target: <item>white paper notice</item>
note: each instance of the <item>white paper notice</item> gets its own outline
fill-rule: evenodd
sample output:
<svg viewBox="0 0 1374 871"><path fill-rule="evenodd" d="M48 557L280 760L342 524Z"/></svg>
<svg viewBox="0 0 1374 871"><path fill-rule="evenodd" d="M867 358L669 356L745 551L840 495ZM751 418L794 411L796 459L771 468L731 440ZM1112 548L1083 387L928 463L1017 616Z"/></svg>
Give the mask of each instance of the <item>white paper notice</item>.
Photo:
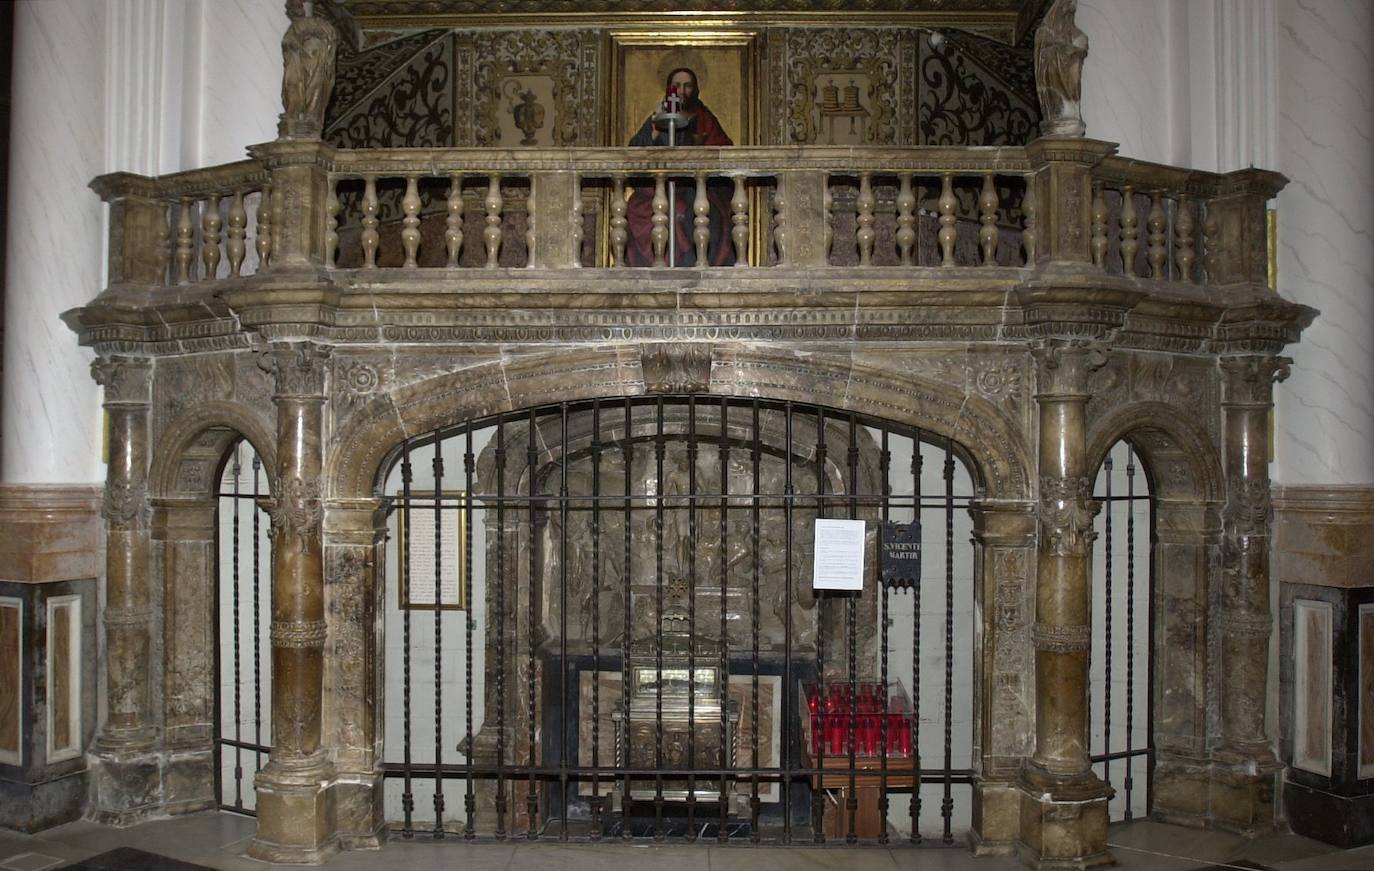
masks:
<svg viewBox="0 0 1374 871"><path fill-rule="evenodd" d="M863 587L865 528L865 522L861 520L831 519L816 519L814 534L813 589L861 591Z"/></svg>

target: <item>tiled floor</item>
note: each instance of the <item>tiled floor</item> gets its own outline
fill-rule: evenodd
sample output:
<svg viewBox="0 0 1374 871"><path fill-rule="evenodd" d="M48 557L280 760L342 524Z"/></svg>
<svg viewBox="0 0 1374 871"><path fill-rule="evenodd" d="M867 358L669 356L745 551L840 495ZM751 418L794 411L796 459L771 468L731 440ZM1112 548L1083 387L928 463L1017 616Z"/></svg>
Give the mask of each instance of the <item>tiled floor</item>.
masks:
<svg viewBox="0 0 1374 871"><path fill-rule="evenodd" d="M965 849L917 849L769 848L697 846L561 845L544 843L469 844L395 840L381 852L340 853L327 864L328 871L356 871L379 868L413 871L461 868L465 871L599 871L628 859L652 861L655 871L806 871L810 869L956 871L1007 871L1022 867L1012 858L975 859ZM44 871L126 845L226 871L262 871L270 866L242 855L253 832L254 820L226 813L209 813L143 824L129 829L113 829L87 822L72 823L32 836L0 831L0 871ZM1245 861L1281 871L1374 871L1374 846L1344 852L1294 834L1250 840L1145 821L1113 826L1108 836L1121 868L1155 871L1184 871Z"/></svg>

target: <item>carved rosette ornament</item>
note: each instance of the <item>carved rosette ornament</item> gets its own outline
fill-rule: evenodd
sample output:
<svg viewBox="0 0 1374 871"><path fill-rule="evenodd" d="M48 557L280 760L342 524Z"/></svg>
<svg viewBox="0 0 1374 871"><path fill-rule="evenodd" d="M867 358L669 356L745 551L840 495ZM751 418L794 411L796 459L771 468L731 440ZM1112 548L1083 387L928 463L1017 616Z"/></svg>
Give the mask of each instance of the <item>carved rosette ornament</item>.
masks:
<svg viewBox="0 0 1374 871"><path fill-rule="evenodd" d="M1036 33L1034 44L1036 88L1042 110L1041 135L1083 137L1086 131L1081 112L1081 85L1083 64L1088 52L1088 37L1075 23L1076 0L1054 0Z"/></svg>
<svg viewBox="0 0 1374 871"><path fill-rule="evenodd" d="M302 4L302 14L293 16L281 44L283 60L282 100L283 110L279 121L278 134L281 139L319 139L323 132L324 118L334 84L337 34L332 24L324 19L313 15L313 4L307 1Z"/></svg>
<svg viewBox="0 0 1374 871"><path fill-rule="evenodd" d="M1099 506L1091 497L1091 482L1087 477L1063 478L1044 476L1040 480L1040 497L1038 509L1040 547L1042 551L1055 556L1072 557L1086 557L1094 539L1093 518Z"/></svg>

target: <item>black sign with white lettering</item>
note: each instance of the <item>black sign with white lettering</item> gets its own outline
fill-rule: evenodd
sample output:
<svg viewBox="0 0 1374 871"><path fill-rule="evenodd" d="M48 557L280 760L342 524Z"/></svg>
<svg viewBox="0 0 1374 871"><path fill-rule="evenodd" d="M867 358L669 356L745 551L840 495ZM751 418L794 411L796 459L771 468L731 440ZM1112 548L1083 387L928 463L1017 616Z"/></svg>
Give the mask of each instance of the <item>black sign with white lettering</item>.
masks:
<svg viewBox="0 0 1374 871"><path fill-rule="evenodd" d="M921 526L919 520L908 523L888 522L882 523L881 550L881 574L884 583L890 587L903 588L914 588L919 581L921 568Z"/></svg>

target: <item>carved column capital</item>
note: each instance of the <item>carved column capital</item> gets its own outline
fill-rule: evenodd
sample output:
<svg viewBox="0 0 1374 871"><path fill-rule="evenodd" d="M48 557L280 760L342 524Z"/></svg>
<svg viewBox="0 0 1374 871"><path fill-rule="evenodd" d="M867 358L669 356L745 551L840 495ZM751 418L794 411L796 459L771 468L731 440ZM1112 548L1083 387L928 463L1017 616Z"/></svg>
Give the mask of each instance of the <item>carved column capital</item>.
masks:
<svg viewBox="0 0 1374 871"><path fill-rule="evenodd" d="M113 355L98 358L91 363L91 373L94 380L104 388L104 407L138 405L146 406L150 403L153 361L149 358Z"/></svg>
<svg viewBox="0 0 1374 871"><path fill-rule="evenodd" d="M1286 379L1291 371L1292 358L1264 355L1223 356L1219 362L1223 378L1223 405L1271 406L1273 402L1273 385Z"/></svg>
<svg viewBox="0 0 1374 871"><path fill-rule="evenodd" d="M284 342L275 343L262 353L258 360L260 368L274 376L275 380L274 399L323 400L325 396L326 378L332 347L308 342Z"/></svg>
<svg viewBox="0 0 1374 871"><path fill-rule="evenodd" d="M260 498L258 502L271 518L271 535L276 547L293 547L299 552L304 552L310 542L318 548L323 513L320 495L320 481L314 478L291 477L281 482L279 495Z"/></svg>
<svg viewBox="0 0 1374 871"><path fill-rule="evenodd" d="M1108 345L1102 341L1082 339L1045 339L1031 343L1030 350L1037 367L1037 396L1055 398L1084 397L1088 395L1088 376L1107 362Z"/></svg>
<svg viewBox="0 0 1374 871"><path fill-rule="evenodd" d="M1094 537L1093 519L1100 506L1091 496L1092 482L1086 477L1063 478L1042 476L1040 480L1040 494L1037 509L1039 524L1039 542L1041 551L1054 556L1073 557L1087 557Z"/></svg>

